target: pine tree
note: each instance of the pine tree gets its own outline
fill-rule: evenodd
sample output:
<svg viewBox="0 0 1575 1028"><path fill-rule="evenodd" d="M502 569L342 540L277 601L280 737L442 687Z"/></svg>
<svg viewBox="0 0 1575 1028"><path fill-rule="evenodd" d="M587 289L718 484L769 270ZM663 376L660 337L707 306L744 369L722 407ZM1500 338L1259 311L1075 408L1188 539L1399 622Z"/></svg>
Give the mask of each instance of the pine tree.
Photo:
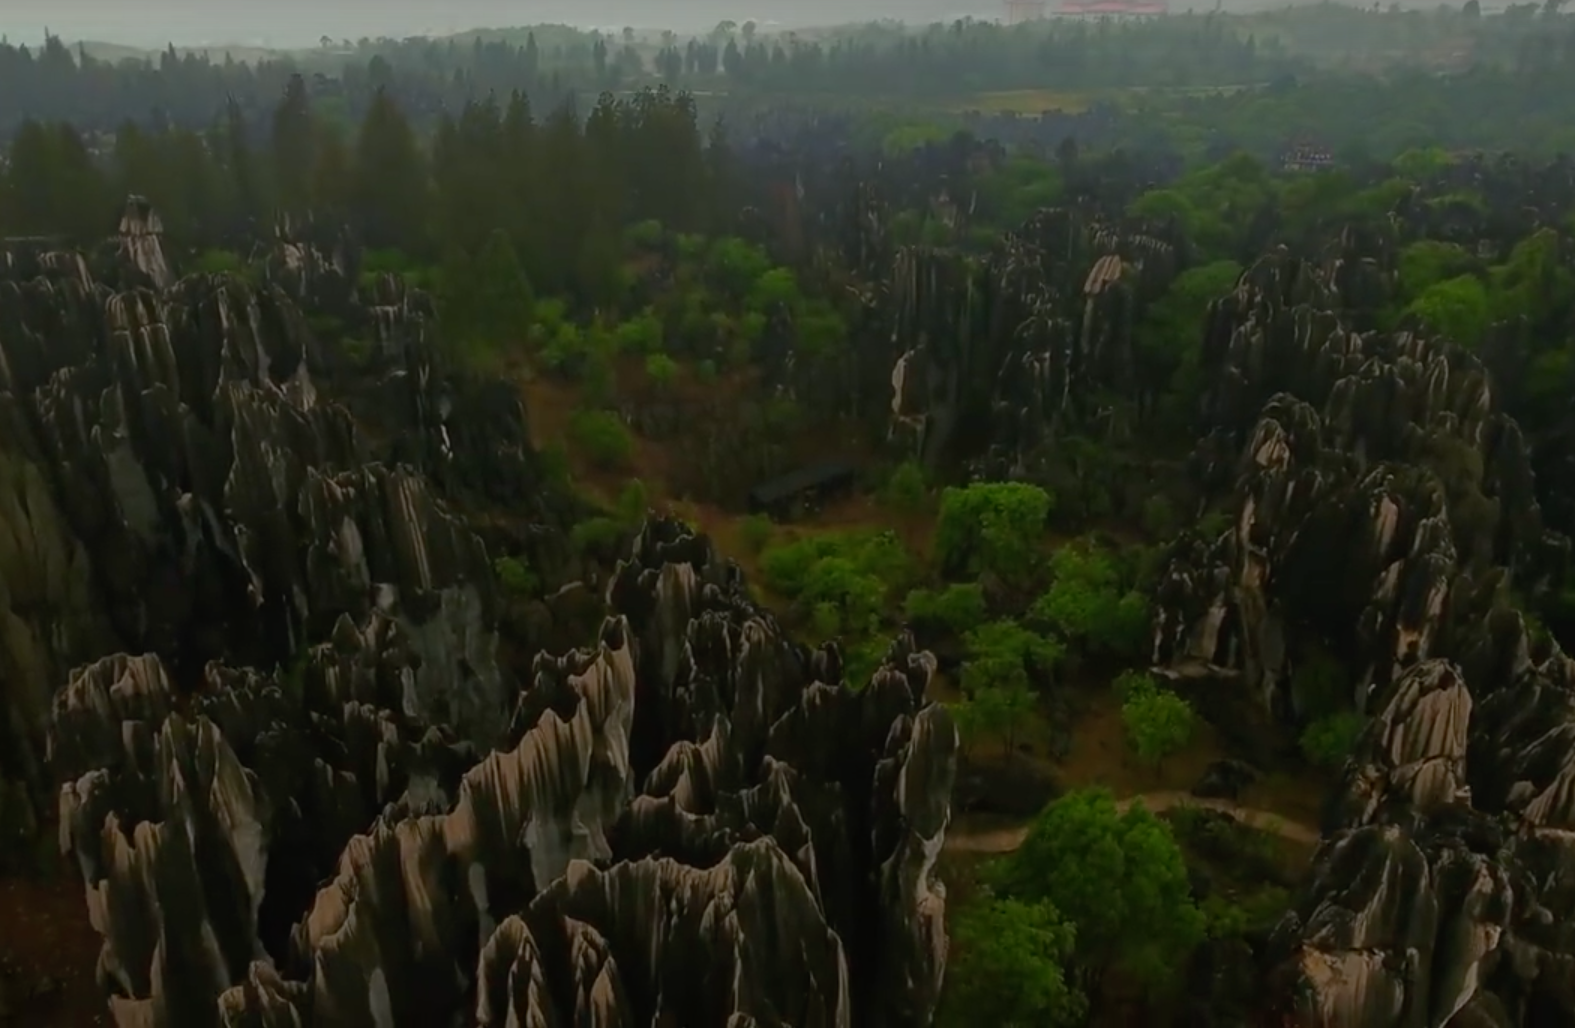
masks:
<svg viewBox="0 0 1575 1028"><path fill-rule="evenodd" d="M429 191L422 155L412 127L386 90L380 88L375 94L356 139L351 209L353 221L368 246L399 248L412 255L426 252L428 238L422 223L428 212Z"/></svg>
<svg viewBox="0 0 1575 1028"><path fill-rule="evenodd" d="M317 160L317 133L304 80L300 74L292 74L289 79L283 96L273 113L271 150L274 176L280 209L293 217L305 215L312 207L312 183Z"/></svg>

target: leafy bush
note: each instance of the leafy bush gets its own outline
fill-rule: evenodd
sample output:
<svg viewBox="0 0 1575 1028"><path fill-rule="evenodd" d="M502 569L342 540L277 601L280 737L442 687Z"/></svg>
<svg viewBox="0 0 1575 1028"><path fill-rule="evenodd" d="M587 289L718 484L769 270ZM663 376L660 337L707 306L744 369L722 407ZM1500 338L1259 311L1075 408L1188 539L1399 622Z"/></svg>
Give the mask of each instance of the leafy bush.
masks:
<svg viewBox="0 0 1575 1028"><path fill-rule="evenodd" d="M1195 729L1196 717L1190 705L1174 692L1152 686L1132 688L1122 705L1121 712L1128 739L1140 759L1156 764L1188 743Z"/></svg>
<svg viewBox="0 0 1575 1028"><path fill-rule="evenodd" d="M843 676L847 685L855 690L864 688L884 660L893 642L892 637L876 634L843 648Z"/></svg>
<svg viewBox="0 0 1575 1028"><path fill-rule="evenodd" d="M913 562L891 532L816 535L764 550L760 568L766 585L779 594L813 608L816 604L832 604L840 613L839 631L853 633L873 632L893 590L902 588L913 579Z"/></svg>
<svg viewBox="0 0 1575 1028"><path fill-rule="evenodd" d="M561 488L567 487L571 480L569 454L561 441L554 441L544 444L538 452L538 457L545 481Z"/></svg>
<svg viewBox="0 0 1575 1028"><path fill-rule="evenodd" d="M527 597L539 594L541 590L541 582L534 570L515 557L501 557L494 561L494 571L502 588L507 595L514 597Z"/></svg>
<svg viewBox="0 0 1575 1028"><path fill-rule="evenodd" d="M626 483L620 492L615 502L615 515L623 524L636 529L645 519L649 511L649 502L647 490L642 480L637 478Z"/></svg>
<svg viewBox="0 0 1575 1028"><path fill-rule="evenodd" d="M664 353L655 353L646 357L645 368L647 375L657 386L665 388L674 382L681 368L676 361Z"/></svg>
<svg viewBox="0 0 1575 1028"><path fill-rule="evenodd" d="M1123 702L1136 695L1157 690L1161 687L1148 672L1130 669L1120 673L1112 683L1112 689L1117 699Z"/></svg>
<svg viewBox="0 0 1575 1028"><path fill-rule="evenodd" d="M749 552L757 554L761 552L769 541L775 528L771 520L763 515L750 515L739 522L739 534L742 542Z"/></svg>
<svg viewBox="0 0 1575 1028"><path fill-rule="evenodd" d="M987 623L967 633L965 640L969 656L963 668L962 685L966 692L973 693L987 689L1021 685L1026 689L1035 678L1042 678L1054 672L1065 651L1058 641L1034 632L1011 620L1001 620Z"/></svg>
<svg viewBox="0 0 1575 1028"><path fill-rule="evenodd" d="M894 470L881 494L881 501L890 508L905 513L915 513L922 510L928 497L928 488L923 470L917 461L906 460Z"/></svg>
<svg viewBox="0 0 1575 1028"><path fill-rule="evenodd" d="M661 320L654 314L649 311L618 325L613 334L617 350L622 353L657 354L662 350L664 339L664 332Z"/></svg>
<svg viewBox="0 0 1575 1028"><path fill-rule="evenodd" d="M625 233L626 239L631 245L639 248L648 249L658 246L662 243L665 233L664 227L660 221L655 219L648 219L630 226Z"/></svg>
<svg viewBox="0 0 1575 1028"><path fill-rule="evenodd" d="M1044 1028L1070 1028L1083 1023L1087 1010L1087 999L1068 979L1066 965L1075 948L1075 930L1048 900L1030 901L990 898L964 908L957 918L955 932L956 959L948 974L948 985L938 1022L943 1027L984 1025L1009 1026L1032 1024Z"/></svg>
<svg viewBox="0 0 1575 1028"><path fill-rule="evenodd" d="M1109 554L1087 544L1071 544L1058 549L1051 561L1052 585L1031 605L1029 620L1049 626L1069 642L1091 652L1111 656L1129 656L1143 649L1149 626L1149 601L1139 592L1123 589L1121 570Z"/></svg>
<svg viewBox="0 0 1575 1028"><path fill-rule="evenodd" d="M1326 715L1313 721L1306 726L1299 740L1301 750L1308 760L1317 765L1328 768L1338 768L1343 765L1366 726L1366 719L1357 713L1348 711Z"/></svg>
<svg viewBox="0 0 1575 1028"><path fill-rule="evenodd" d="M254 271L240 254L233 251L218 249L211 249L202 252L193 262L192 272L202 274L227 274L250 281L255 278Z"/></svg>
<svg viewBox="0 0 1575 1028"><path fill-rule="evenodd" d="M982 586L976 583L952 584L940 590L917 589L910 592L904 602L904 616L909 622L926 627L944 629L960 636L971 631L987 621L988 612Z"/></svg>
<svg viewBox="0 0 1575 1028"><path fill-rule="evenodd" d="M706 270L709 278L723 291L736 298L742 298L761 277L771 269L771 262L764 250L737 237L724 237L713 242L706 257Z"/></svg>
<svg viewBox="0 0 1575 1028"><path fill-rule="evenodd" d="M633 454L633 441L627 429L617 415L608 411L580 411L571 418L569 432L576 446L583 451L591 462L601 469L612 470L626 468Z"/></svg>
<svg viewBox="0 0 1575 1028"><path fill-rule="evenodd" d="M846 322L830 303L821 298L802 303L799 307L794 322L794 326L798 350L806 355L813 357L829 356L840 352L847 340L848 330Z"/></svg>
<svg viewBox="0 0 1575 1028"><path fill-rule="evenodd" d="M974 575L989 572L1007 581L1020 582L1031 576L1038 564L1038 547L1053 501L1048 492L1038 486L1013 482L974 483L964 488L949 487L943 492L935 534L935 550L943 568L949 575L965 571Z"/></svg>
<svg viewBox="0 0 1575 1028"><path fill-rule="evenodd" d="M1082 790L1065 795L1048 806L1031 826L1022 846L993 872L1004 895L1030 902L1048 901L1075 925L1074 963L1085 969L1098 972L1114 965L1133 981L1157 993L1173 983L1187 956L1204 937L1207 923L1192 899L1185 859L1166 825L1138 803L1120 812L1112 796L1104 790Z"/></svg>
<svg viewBox="0 0 1575 1028"><path fill-rule="evenodd" d="M796 307L801 298L797 279L792 270L784 267L777 267L763 273L755 282L749 291L748 304L753 310L768 312L778 307Z"/></svg>
<svg viewBox="0 0 1575 1028"><path fill-rule="evenodd" d="M620 546L629 532L628 526L615 518L607 517L599 517L576 523L571 530L570 535L571 544L581 553L593 553L605 555Z"/></svg>

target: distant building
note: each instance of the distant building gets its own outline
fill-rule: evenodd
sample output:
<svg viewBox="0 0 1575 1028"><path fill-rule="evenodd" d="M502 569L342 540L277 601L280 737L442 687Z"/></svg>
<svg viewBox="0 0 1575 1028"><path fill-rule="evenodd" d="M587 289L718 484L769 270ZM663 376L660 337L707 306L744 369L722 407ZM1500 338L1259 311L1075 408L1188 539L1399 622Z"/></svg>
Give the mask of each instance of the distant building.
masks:
<svg viewBox="0 0 1575 1028"><path fill-rule="evenodd" d="M1286 151L1281 160L1282 168L1287 171L1313 171L1329 169L1335 166L1334 156L1326 149L1306 144L1299 144Z"/></svg>

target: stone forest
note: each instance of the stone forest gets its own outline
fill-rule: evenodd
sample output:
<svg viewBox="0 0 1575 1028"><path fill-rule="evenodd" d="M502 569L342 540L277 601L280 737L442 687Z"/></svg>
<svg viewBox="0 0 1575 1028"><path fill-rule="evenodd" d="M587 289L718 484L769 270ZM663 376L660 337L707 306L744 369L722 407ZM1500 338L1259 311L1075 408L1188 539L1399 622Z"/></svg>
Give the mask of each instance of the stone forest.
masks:
<svg viewBox="0 0 1575 1028"><path fill-rule="evenodd" d="M1433 12L1312 6L1248 14L783 30L724 22L706 36L545 26L252 54L0 43L0 1025L141 1028L854 1028L1174 1025L1183 1028L1558 1028L1575 1019L1575 425L1575 161L1560 152L1575 120L1575 22L1553 2L1485 12L1473 1Z"/></svg>

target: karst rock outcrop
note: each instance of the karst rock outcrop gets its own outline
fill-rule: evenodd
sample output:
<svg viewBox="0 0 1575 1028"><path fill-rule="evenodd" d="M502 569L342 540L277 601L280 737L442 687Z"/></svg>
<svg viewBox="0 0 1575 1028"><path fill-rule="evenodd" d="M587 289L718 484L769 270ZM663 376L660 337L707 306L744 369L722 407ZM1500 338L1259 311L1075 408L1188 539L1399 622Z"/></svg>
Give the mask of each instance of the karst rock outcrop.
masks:
<svg viewBox="0 0 1575 1028"><path fill-rule="evenodd" d="M52 760L67 779L61 794L63 840L86 877L95 924L106 936L101 972L121 1024L546 1024L650 1023L795 1025L924 1024L933 1010L945 964L944 893L933 872L948 821L957 736L945 708L922 700L935 660L901 639L862 690L843 684L836 648L811 651L783 637L773 618L749 603L737 569L678 523L649 521L607 589L611 614L594 649L537 658L533 681L519 692L505 747L488 753L409 709L414 659L407 631L375 610L360 627L349 616L288 675L209 666L197 693L183 705L157 657L115 655L82 669L56 700Z"/></svg>
<svg viewBox="0 0 1575 1028"><path fill-rule="evenodd" d="M1302 896L1276 933L1284 958L1277 975L1286 1010L1307 1026L1504 1028L1569 1023L1575 1018L1575 932L1568 913L1575 908L1575 696L1570 659L1555 651L1529 649L1516 614L1493 646L1499 660L1483 659L1470 671L1445 660L1424 660L1405 671L1377 702L1375 715L1347 765L1344 785L1332 800L1325 838Z"/></svg>
<svg viewBox="0 0 1575 1028"><path fill-rule="evenodd" d="M1043 209L980 261L952 249L906 246L897 252L887 293L895 355L890 374L892 431L910 438L921 460L930 465L952 456L975 460L992 477L1032 475L1038 452L1060 426L1083 424L1098 413L1086 404L1095 384L1131 391L1134 372L1131 326L1137 306L1162 292L1179 270L1175 245L1150 226L1109 224L1068 209ZM981 449L973 438L980 425L988 426Z"/></svg>
<svg viewBox="0 0 1575 1028"><path fill-rule="evenodd" d="M929 1023L945 969L944 890L933 873L949 819L957 735L945 709L925 699L935 659L900 638L869 683L845 683L838 649L801 647L749 599L738 569L677 522L650 520L601 592L608 614L590 647L536 655L522 686L499 658L495 542L558 582L574 569L561 530L575 511L544 480L515 390L454 371L429 299L395 277L361 274L352 240L284 223L254 256L247 275L164 275L156 215L134 199L118 234L101 253L8 252L0 286L0 653L1 775L35 803L57 782L60 843L85 880L91 922L104 938L97 976L120 1025L643 1023L825 1025ZM536 601L578 603L583 584Z"/></svg>
<svg viewBox="0 0 1575 1028"><path fill-rule="evenodd" d="M1563 583L1569 540L1545 524L1526 444L1515 422L1496 408L1487 371L1472 356L1409 334L1357 331L1346 320L1367 292L1381 291L1382 260L1349 253L1323 265L1274 254L1259 261L1211 311L1204 355L1216 383L1207 398L1210 434L1197 449L1196 472L1208 488L1229 490L1230 522L1216 538L1196 531L1179 541L1159 588L1154 659L1171 678L1252 702L1290 725L1302 725L1331 702L1367 715L1367 724L1329 805L1323 844L1297 906L1276 931L1275 993L1290 1023L1326 1028L1523 1027L1575 1020L1575 941L1563 912L1575 909L1575 697L1571 661L1546 639L1535 640L1511 605L1512 589L1529 593ZM1318 696L1297 669L1315 658L1309 639L1337 646L1355 670L1348 697Z"/></svg>

